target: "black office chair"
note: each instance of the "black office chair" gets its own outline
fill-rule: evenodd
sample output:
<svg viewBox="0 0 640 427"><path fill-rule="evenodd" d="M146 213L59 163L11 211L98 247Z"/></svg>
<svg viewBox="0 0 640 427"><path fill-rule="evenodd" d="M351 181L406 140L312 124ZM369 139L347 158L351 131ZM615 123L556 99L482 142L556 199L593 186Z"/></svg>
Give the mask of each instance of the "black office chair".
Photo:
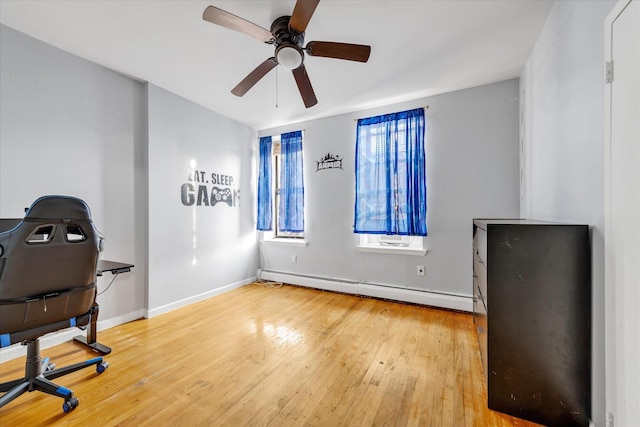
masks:
<svg viewBox="0 0 640 427"><path fill-rule="evenodd" d="M81 363L58 369L46 359L41 360L39 338L45 334L71 327L87 327L91 318L91 307L96 295L97 264L102 247L103 238L93 225L89 208L85 202L77 198L62 196L44 196L35 201L27 211L23 220L11 230L0 233L0 349L19 342L27 346L27 354L24 378L0 384L0 408L26 392L40 391L64 398L63 411L68 413L80 403L72 391L49 381L64 375L94 365L99 375L109 366L100 356Z"/></svg>

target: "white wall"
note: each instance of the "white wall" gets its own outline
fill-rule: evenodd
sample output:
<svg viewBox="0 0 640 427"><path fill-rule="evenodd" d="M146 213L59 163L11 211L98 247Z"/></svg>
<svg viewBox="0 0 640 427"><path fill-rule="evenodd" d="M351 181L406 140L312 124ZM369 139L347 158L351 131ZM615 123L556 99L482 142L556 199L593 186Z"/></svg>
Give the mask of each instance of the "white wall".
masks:
<svg viewBox="0 0 640 427"><path fill-rule="evenodd" d="M136 189L140 186L138 148L143 142L143 131L146 121L141 112L145 103L143 84L31 38L8 27L0 24L0 217L24 217L24 209L40 196L54 194L78 196L89 204L96 227L106 236L106 246L102 258L130 262L138 266L130 273L119 276L110 289L97 298L101 306L100 319L130 320L141 316L144 302L144 260L137 235L143 224L140 220L139 210L147 198ZM111 277L99 278L99 291L103 291Z"/></svg>
<svg viewBox="0 0 640 427"><path fill-rule="evenodd" d="M148 88L149 134L148 160L149 166L149 273L148 306L150 315L160 313L234 287L248 283L255 278L258 257L257 252L255 222L255 156L254 151L255 133L247 127L150 84ZM206 188L207 199L194 202L191 206L183 205L181 189L183 185ZM224 203L211 204L211 191L216 188L230 191L232 206ZM214 184L212 174L225 177L221 184ZM199 171L197 178L192 176L194 170Z"/></svg>
<svg viewBox="0 0 640 427"><path fill-rule="evenodd" d="M106 248L101 258L135 263L132 272L120 275L108 290L97 298L100 305L99 329L149 315L161 313L252 281L258 265L255 219L255 131L150 84L142 83L75 56L2 25L0 52L0 218L22 218L25 207L44 194L62 194L80 197L90 205L96 226L106 236ZM237 190L234 206L183 206L180 187L188 181L192 158L199 170L231 177L233 181L218 186ZM108 274L99 279L99 292L107 287L113 276Z"/></svg>
<svg viewBox="0 0 640 427"><path fill-rule="evenodd" d="M517 217L519 213L518 140L518 80L508 81L459 91L400 104L260 131L260 135L273 135L304 128L305 235L308 246L304 248L261 244L261 268L265 270L359 282L370 282L406 288L471 297L472 293L472 218L477 217ZM426 106L430 106L426 111L426 139L428 211L427 256L393 255L357 252L358 236L353 233L355 131L358 118ZM335 169L316 171L316 162L329 152L343 157L343 170ZM416 276L417 265L426 266L425 277ZM292 263L290 257L297 254L297 263Z"/></svg>
<svg viewBox="0 0 640 427"><path fill-rule="evenodd" d="M521 215L528 218L590 224L592 228L592 335L593 339L592 364L592 418L597 426L605 426L604 331L604 187L604 94L604 41L603 24L605 18L615 3L611 1L561 1L554 4L547 21L521 76L521 92L523 119L522 148L522 192Z"/></svg>

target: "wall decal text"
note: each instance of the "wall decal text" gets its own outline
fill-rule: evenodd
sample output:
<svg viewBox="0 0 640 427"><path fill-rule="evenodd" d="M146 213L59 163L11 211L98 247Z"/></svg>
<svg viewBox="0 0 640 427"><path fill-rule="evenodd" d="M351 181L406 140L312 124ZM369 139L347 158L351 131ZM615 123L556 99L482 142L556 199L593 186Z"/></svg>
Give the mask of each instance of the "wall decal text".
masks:
<svg viewBox="0 0 640 427"><path fill-rule="evenodd" d="M231 207L239 206L240 197L239 190L235 188L234 178L230 175L214 173L207 174L207 171L197 170L188 170L187 182L181 185L181 201L184 206L214 206L221 204Z"/></svg>

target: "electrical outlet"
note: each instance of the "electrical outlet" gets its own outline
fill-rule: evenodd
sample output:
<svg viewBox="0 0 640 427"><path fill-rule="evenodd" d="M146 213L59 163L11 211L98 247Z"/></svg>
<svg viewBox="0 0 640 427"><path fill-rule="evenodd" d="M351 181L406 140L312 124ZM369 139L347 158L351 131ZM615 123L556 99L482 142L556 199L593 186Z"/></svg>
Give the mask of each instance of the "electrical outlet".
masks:
<svg viewBox="0 0 640 427"><path fill-rule="evenodd" d="M291 255L291 261L292 263L296 263L297 261L297 255Z"/></svg>
<svg viewBox="0 0 640 427"><path fill-rule="evenodd" d="M420 276L424 276L425 274L425 267L423 266L417 266L417 275Z"/></svg>

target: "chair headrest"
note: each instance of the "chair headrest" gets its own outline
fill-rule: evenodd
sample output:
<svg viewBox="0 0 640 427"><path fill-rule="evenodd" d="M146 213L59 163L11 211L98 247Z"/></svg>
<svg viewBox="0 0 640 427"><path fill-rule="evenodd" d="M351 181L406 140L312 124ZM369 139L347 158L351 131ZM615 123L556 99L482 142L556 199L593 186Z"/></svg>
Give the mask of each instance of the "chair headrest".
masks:
<svg viewBox="0 0 640 427"><path fill-rule="evenodd" d="M25 220L48 219L67 219L83 221L91 221L91 213L87 204L82 200L78 198L67 196L55 196L51 195L41 197L34 202L25 214Z"/></svg>

